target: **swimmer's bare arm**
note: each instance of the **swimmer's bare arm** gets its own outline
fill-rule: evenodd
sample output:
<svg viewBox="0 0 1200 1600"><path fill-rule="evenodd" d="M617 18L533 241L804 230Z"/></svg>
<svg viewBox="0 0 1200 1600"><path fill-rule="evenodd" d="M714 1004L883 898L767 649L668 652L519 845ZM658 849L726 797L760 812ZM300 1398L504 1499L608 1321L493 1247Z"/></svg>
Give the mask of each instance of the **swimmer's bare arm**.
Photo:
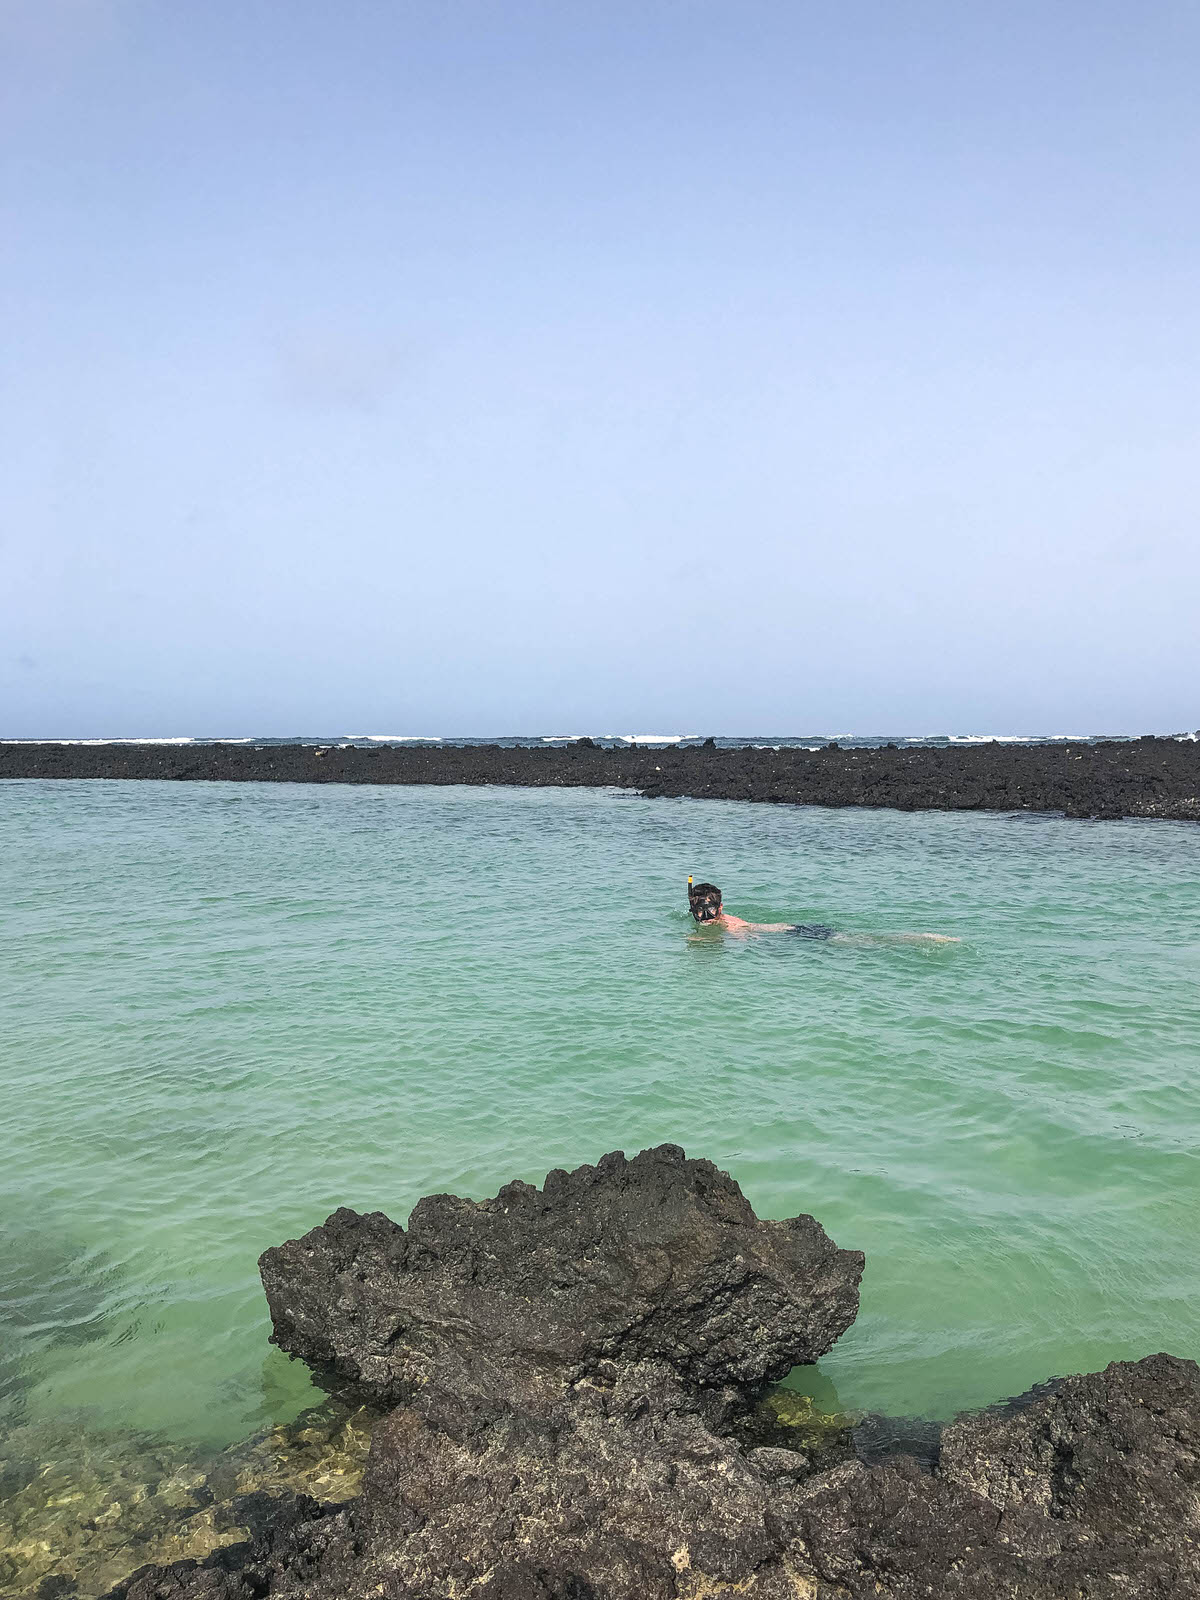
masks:
<svg viewBox="0 0 1200 1600"><path fill-rule="evenodd" d="M771 931L788 931L794 924L767 924L753 923L729 913L723 911L718 920L728 930L739 934L748 932Z"/></svg>
<svg viewBox="0 0 1200 1600"><path fill-rule="evenodd" d="M884 934L838 932L831 936L832 941L867 944L890 943L961 942L957 937L930 933L906 933ZM723 911L716 921L727 930L740 936L753 932L780 932L791 931L796 925L791 923L765 924L755 923Z"/></svg>

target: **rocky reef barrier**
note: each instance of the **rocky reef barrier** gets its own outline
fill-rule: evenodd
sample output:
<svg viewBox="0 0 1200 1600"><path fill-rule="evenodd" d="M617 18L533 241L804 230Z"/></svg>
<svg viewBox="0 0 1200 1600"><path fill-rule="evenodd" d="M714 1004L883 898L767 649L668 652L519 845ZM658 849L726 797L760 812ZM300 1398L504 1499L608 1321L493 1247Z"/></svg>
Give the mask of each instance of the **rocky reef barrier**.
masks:
<svg viewBox="0 0 1200 1600"><path fill-rule="evenodd" d="M1200 741L1147 737L1131 741L1021 745L994 743L939 748L923 746L840 749L836 743L817 749L718 748L714 746L608 748L587 739L563 748L440 745L420 748L284 745L76 745L0 742L0 778L127 779L605 787L634 788L649 797L695 797L796 804L947 810L1050 811L1073 817L1134 817L1200 821Z"/></svg>
<svg viewBox="0 0 1200 1600"><path fill-rule="evenodd" d="M923 1464L901 1449L904 1430L817 1419L801 1397L770 1387L796 1363L815 1361L855 1319L863 1256L836 1246L812 1217L760 1221L728 1175L670 1145L548 1176L542 1190L514 1182L483 1203L437 1195L419 1203L406 1230L383 1216L340 1211L303 1238L265 1252L260 1265L277 1341L349 1404L368 1398L388 1410L374 1428L360 1495L338 1506L288 1492L257 1500L249 1538L196 1559L142 1569L110 1591L109 1600L859 1600L1180 1600L1200 1596L1200 1367L1164 1354L1047 1384L1032 1395L922 1434Z"/></svg>

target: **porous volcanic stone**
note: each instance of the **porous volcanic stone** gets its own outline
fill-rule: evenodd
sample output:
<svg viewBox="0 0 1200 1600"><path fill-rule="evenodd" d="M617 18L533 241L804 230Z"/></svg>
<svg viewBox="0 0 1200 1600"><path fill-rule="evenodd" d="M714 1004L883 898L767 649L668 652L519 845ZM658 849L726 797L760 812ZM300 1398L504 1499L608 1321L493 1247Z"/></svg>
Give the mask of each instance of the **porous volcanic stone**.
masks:
<svg viewBox="0 0 1200 1600"><path fill-rule="evenodd" d="M564 1389L614 1361L662 1361L689 1390L706 1392L719 1405L825 1353L856 1316L863 1255L838 1248L810 1215L772 1222L758 1219L735 1182L706 1160L689 1160L678 1146L665 1145L628 1160L619 1151L572 1172L552 1171L541 1189L515 1181L483 1203L442 1195L426 1198L413 1210L407 1230L382 1215L340 1210L304 1237L263 1253L260 1268L278 1346L311 1365L329 1387L397 1405L432 1381L494 1414L516 1403L526 1410L553 1403Z"/></svg>
<svg viewBox="0 0 1200 1600"><path fill-rule="evenodd" d="M852 1455L848 1428L826 1449L817 1431L789 1427L790 1409L762 1387L791 1363L820 1355L854 1315L862 1256L837 1249L810 1217L761 1223L727 1175L668 1146L550 1176L542 1190L515 1183L481 1204L440 1196L421 1202L405 1231L382 1217L340 1212L305 1238L266 1253L261 1264L279 1343L324 1368L328 1381L395 1402L374 1433L360 1497L335 1510L289 1494L256 1509L252 1540L197 1562L145 1569L112 1591L110 1600L736 1600L1200 1600L1200 1368L1164 1354L1051 1383L994 1411L962 1417L941 1432L876 1420L886 1459L873 1465ZM918 1440L932 1470L893 1449L904 1436Z"/></svg>
<svg viewBox="0 0 1200 1600"><path fill-rule="evenodd" d="M147 1569L113 1591L110 1600L459 1600L874 1600L1198 1600L1197 1505L1200 1476L1200 1373L1195 1364L1158 1356L1059 1384L1006 1416L973 1416L951 1425L944 1465L931 1475L904 1458L873 1468L855 1460L813 1472L805 1455L772 1446L743 1451L733 1438L716 1434L661 1364L625 1365L611 1388L585 1382L537 1417L516 1410L491 1421L428 1407L424 1393L376 1429L362 1497L335 1512L287 1497L253 1543L218 1552L206 1562Z"/></svg>
<svg viewBox="0 0 1200 1600"><path fill-rule="evenodd" d="M1083 1524L1103 1531L1107 1538L1142 1545L1168 1542L1185 1531L1200 1540L1200 1374L1195 1363L1160 1353L1137 1363L1114 1363L1102 1373L1068 1377L1048 1386L1046 1392L952 1424L942 1432L938 1472L944 1480L983 1496L1004 1513L1038 1511L1064 1526Z"/></svg>
<svg viewBox="0 0 1200 1600"><path fill-rule="evenodd" d="M1102 1373L1060 1379L993 1412L963 1416L943 1431L940 1464L929 1476L910 1461L872 1468L852 1462L813 1477L799 1487L785 1520L787 1550L805 1553L819 1582L817 1595L853 1600L986 1600L1195 1600L1200 1594L1200 1367L1161 1353L1136 1363L1113 1363Z"/></svg>

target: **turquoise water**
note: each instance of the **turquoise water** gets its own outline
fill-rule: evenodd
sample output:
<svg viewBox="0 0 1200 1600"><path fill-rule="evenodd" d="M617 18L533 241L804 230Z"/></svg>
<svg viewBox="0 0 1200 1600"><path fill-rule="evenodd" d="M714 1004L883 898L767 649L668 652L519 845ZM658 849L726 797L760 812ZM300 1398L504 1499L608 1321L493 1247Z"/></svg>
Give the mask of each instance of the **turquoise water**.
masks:
<svg viewBox="0 0 1200 1600"><path fill-rule="evenodd" d="M501 1182L670 1139L732 1171L762 1215L812 1211L839 1243L867 1251L861 1316L814 1377L844 1405L941 1415L1018 1391L1047 1376L1161 1349L1200 1356L1200 828L1169 824L809 809L641 799L602 791L12 781L1 785L0 1198L4 1219L0 1385L9 1418L159 1429L179 1439L220 1445L309 1401L304 1371L270 1350L255 1257L344 1204L403 1217L424 1192L492 1193ZM960 936L960 945L732 939L691 924L682 893L688 871L721 883L729 908L754 918L828 921L863 934L925 929Z"/></svg>

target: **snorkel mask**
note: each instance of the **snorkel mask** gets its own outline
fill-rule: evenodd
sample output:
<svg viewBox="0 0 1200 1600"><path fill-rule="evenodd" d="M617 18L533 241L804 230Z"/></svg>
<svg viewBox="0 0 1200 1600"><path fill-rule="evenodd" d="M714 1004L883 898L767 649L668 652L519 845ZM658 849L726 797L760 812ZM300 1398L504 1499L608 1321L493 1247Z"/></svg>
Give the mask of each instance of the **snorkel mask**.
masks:
<svg viewBox="0 0 1200 1600"><path fill-rule="evenodd" d="M722 902L721 892L715 885L704 883L693 886L693 877L689 875L688 884L689 911L694 919L701 924L713 921L719 916Z"/></svg>

